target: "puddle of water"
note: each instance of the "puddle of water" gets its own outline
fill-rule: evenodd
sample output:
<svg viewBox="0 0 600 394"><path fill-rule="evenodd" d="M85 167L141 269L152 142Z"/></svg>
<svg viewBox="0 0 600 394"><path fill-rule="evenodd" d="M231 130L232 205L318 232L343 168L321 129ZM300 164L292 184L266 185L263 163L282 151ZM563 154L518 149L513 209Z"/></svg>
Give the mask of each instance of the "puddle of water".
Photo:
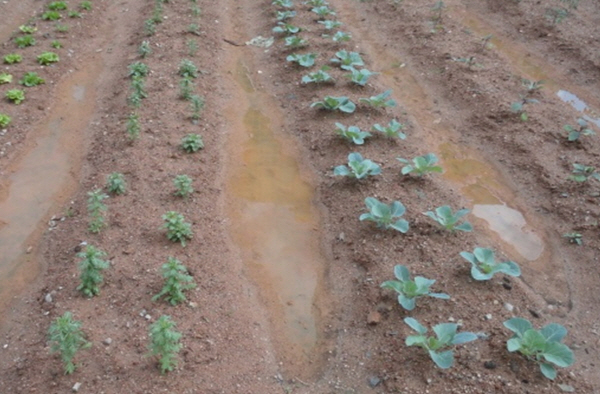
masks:
<svg viewBox="0 0 600 394"><path fill-rule="evenodd" d="M595 114L595 111L591 111L591 110L585 102L577 97L576 95L564 90L559 90L556 95L564 102L572 106L576 110L583 113L583 119L595 125L600 129L600 118L590 116L589 113Z"/></svg>
<svg viewBox="0 0 600 394"><path fill-rule="evenodd" d="M257 283L261 295L268 307L276 339L280 346L280 356L295 367L306 369L311 356L316 350L318 339L318 317L315 305L322 281L324 263L318 236L319 216L313 204L314 189L305 179L293 153L286 151L285 147L295 145L274 131L282 127L283 121L274 104L266 94L256 90L244 64L239 60L232 71L241 94L236 95L236 100L243 100L245 95L247 103L244 114L242 105L236 104L236 111L243 120L240 127L235 127L230 139L231 156L238 158L230 162L227 186L229 190L229 212L232 238L239 248L253 280ZM269 108L269 116L262 112L263 108Z"/></svg>
<svg viewBox="0 0 600 394"><path fill-rule="evenodd" d="M93 88L101 65L97 64L85 68L64 79L57 88L57 101L52 107L49 117L40 122L32 133L32 144L7 171L7 179L2 179L2 199L0 203L0 220L3 224L0 228L0 302L5 305L11 295L17 292L36 276L40 267L35 253L26 254L28 247L34 245L45 228L51 210L63 204L76 187L76 176L82 153L83 134L93 111L94 99L93 94L86 94L86 88Z"/></svg>

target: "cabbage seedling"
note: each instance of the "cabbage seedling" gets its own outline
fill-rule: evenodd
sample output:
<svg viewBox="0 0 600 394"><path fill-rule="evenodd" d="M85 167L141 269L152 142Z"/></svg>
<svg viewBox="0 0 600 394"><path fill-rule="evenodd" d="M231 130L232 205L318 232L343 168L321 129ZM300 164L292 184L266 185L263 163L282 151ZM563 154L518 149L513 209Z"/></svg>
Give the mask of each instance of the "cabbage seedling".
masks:
<svg viewBox="0 0 600 394"><path fill-rule="evenodd" d="M301 31L301 28L284 22L277 22L278 26L275 27L271 30L275 33L295 34Z"/></svg>
<svg viewBox="0 0 600 394"><path fill-rule="evenodd" d="M8 54L3 57L3 59L4 63L9 64L19 63L22 61L22 57L20 54L12 53L13 54Z"/></svg>
<svg viewBox="0 0 600 394"><path fill-rule="evenodd" d="M567 139L569 142L573 142L578 141L581 136L595 135L594 131L588 127L588 124L586 120L582 118L578 118L577 121L578 128L570 125L564 125L564 130L568 132Z"/></svg>
<svg viewBox="0 0 600 394"><path fill-rule="evenodd" d="M521 120L523 121L527 121L528 119L528 115L526 111L525 110L525 106L528 104L535 103L539 103L539 100L529 98L525 97L522 97L519 101L513 102L511 105L511 112L518 114Z"/></svg>
<svg viewBox="0 0 600 394"><path fill-rule="evenodd" d="M413 310L416 305L416 299L420 297L427 296L440 299L450 299L450 296L444 293L431 293L430 288L436 281L417 276L412 281L410 278L410 273L407 267L400 265L396 265L394 268L394 275L399 280L394 280L386 281L381 284L381 288L393 290L398 294L398 302L403 308L409 311Z"/></svg>
<svg viewBox="0 0 600 394"><path fill-rule="evenodd" d="M162 227L167 230L166 234L168 239L173 242L180 242L182 246L186 246L186 240L191 239L193 234L191 228L191 224L185 221L184 216L179 213L175 211L169 211L161 217L165 222Z"/></svg>
<svg viewBox="0 0 600 394"><path fill-rule="evenodd" d="M352 113L356 110L356 105L347 97L343 96L339 97L325 96L323 101L318 101L311 104L311 108L321 108L332 111L337 110L347 113Z"/></svg>
<svg viewBox="0 0 600 394"><path fill-rule="evenodd" d="M325 0L309 0L305 2L304 3L304 4L315 7L328 5L328 2Z"/></svg>
<svg viewBox="0 0 600 394"><path fill-rule="evenodd" d="M128 76L132 78L132 79L139 78L147 77L150 71L149 67L145 64L141 62L137 62L133 63L128 66L129 72Z"/></svg>
<svg viewBox="0 0 600 394"><path fill-rule="evenodd" d="M342 50L335 53L336 58L333 58L329 61L333 63L339 64L342 69L350 71L353 68L359 66L364 66L364 63L360 55L356 52L347 52L346 50Z"/></svg>
<svg viewBox="0 0 600 394"><path fill-rule="evenodd" d="M17 89L11 89L6 92L6 95L7 99L11 101L17 105L24 101L25 99L25 95L23 90Z"/></svg>
<svg viewBox="0 0 600 394"><path fill-rule="evenodd" d="M387 137L394 138L398 138L403 140L406 139L406 135L400 131L404 129L404 125L398 122L397 120L393 119L387 126L383 126L379 124L375 124L372 128L374 130L383 133Z"/></svg>
<svg viewBox="0 0 600 394"><path fill-rule="evenodd" d="M287 10L285 11L277 11L276 13L276 17L277 21L284 21L292 18L296 16L296 11Z"/></svg>
<svg viewBox="0 0 600 394"><path fill-rule="evenodd" d="M530 95L532 93L543 88L544 82L543 80L534 81L523 78L522 80L522 84Z"/></svg>
<svg viewBox="0 0 600 394"><path fill-rule="evenodd" d="M318 23L323 25L326 30L331 30L339 27L343 24L341 22L337 21L330 20L326 20L324 21L318 21Z"/></svg>
<svg viewBox="0 0 600 394"><path fill-rule="evenodd" d="M365 200L365 204L369 212L361 214L359 218L360 221L366 220L375 222L379 228L387 229L391 228L405 234L409 228L409 222L401 218L404 214L406 210L403 204L399 201L395 201L389 205L382 202L373 197L367 197Z"/></svg>
<svg viewBox="0 0 600 394"><path fill-rule="evenodd" d="M11 83L13 79L13 77L11 74L5 73L0 73L0 85L5 84Z"/></svg>
<svg viewBox="0 0 600 394"><path fill-rule="evenodd" d="M291 48L300 48L308 45L308 41L307 40L297 36L293 35L291 36L285 37L285 46Z"/></svg>
<svg viewBox="0 0 600 394"><path fill-rule="evenodd" d="M77 254L77 257L84 259L79 264L81 284L76 288L89 298L99 294L100 292L99 285L103 283L103 278L101 271L106 269L110 266L109 262L101 259L106 256L106 253L89 244L84 251Z"/></svg>
<svg viewBox="0 0 600 394"><path fill-rule="evenodd" d="M37 31L37 28L34 26L26 25L22 25L18 27L20 31L25 34L32 34Z"/></svg>
<svg viewBox="0 0 600 394"><path fill-rule="evenodd" d="M335 42L346 42L351 40L351 34L346 32L338 31L333 35L332 40Z"/></svg>
<svg viewBox="0 0 600 394"><path fill-rule="evenodd" d="M10 116L6 114L0 113L0 128L4 128L6 127L10 124L12 120Z"/></svg>
<svg viewBox="0 0 600 394"><path fill-rule="evenodd" d="M103 202L103 200L107 199L109 195L103 194L100 188L95 190L87 193L88 197L88 203L87 207L91 220L88 226L89 231L93 233L99 233L105 225L105 219L103 213L107 210L107 206Z"/></svg>
<svg viewBox="0 0 600 394"><path fill-rule="evenodd" d="M27 87L31 87L46 83L45 82L45 80L39 76L36 72L27 72L22 78L19 82L22 86L23 85Z"/></svg>
<svg viewBox="0 0 600 394"><path fill-rule="evenodd" d="M61 19L62 17L60 13L56 11L46 11L46 12L42 14L41 18L44 20L55 21Z"/></svg>
<svg viewBox="0 0 600 394"><path fill-rule="evenodd" d="M187 59L185 59L181 61L179 68L178 73L181 77L188 78L197 78L198 76L198 70L196 66L195 66L193 62Z"/></svg>
<svg viewBox="0 0 600 394"><path fill-rule="evenodd" d="M70 374L74 372L76 367L73 361L75 354L81 349L88 348L92 345L86 340L81 328L82 322L73 320L71 312L67 311L62 316L57 318L50 326L48 332L51 345L50 353L59 353L63 363L65 374Z"/></svg>
<svg viewBox="0 0 600 394"><path fill-rule="evenodd" d="M49 10L56 11L66 10L67 9L67 5L66 2L62 1L56 1L49 3L47 7Z"/></svg>
<svg viewBox="0 0 600 394"><path fill-rule="evenodd" d="M25 36L21 36L15 37L14 41L18 48L23 48L35 45L37 43L36 42L35 38L31 35L23 35Z"/></svg>
<svg viewBox="0 0 600 394"><path fill-rule="evenodd" d="M170 316L164 315L151 325L149 331L150 345L149 347L151 356L158 356L160 365L161 373L165 373L173 370L177 364L176 357L182 346L179 341L180 341L182 334L174 330L176 324L171 320Z"/></svg>
<svg viewBox="0 0 600 394"><path fill-rule="evenodd" d="M579 246L583 245L583 236L581 233L573 232L571 233L567 233L563 234L563 237L568 239L570 243L575 244ZM0 115L0 121L1 119L1 113ZM0 124L1 126L1 121Z"/></svg>
<svg viewBox="0 0 600 394"><path fill-rule="evenodd" d="M347 127L340 123L336 122L336 133L347 140L352 142L357 145L363 145L365 138L372 137L371 133L367 132L361 131L359 127L355 126L351 126Z"/></svg>
<svg viewBox="0 0 600 394"><path fill-rule="evenodd" d="M433 329L436 336L427 337L426 334L428 330L415 319L408 317L403 321L420 335L412 335L407 337L405 342L407 346L417 346L426 350L431 358L438 367L442 369L448 369L453 365L454 359L454 353L452 349L444 350L462 344L476 340L478 337L475 333L469 332L465 332L457 333L458 324L452 323L443 323L435 325Z"/></svg>
<svg viewBox="0 0 600 394"><path fill-rule="evenodd" d="M315 72L312 72L302 77L302 83L306 84L311 83L326 83L331 82L333 84L334 80L327 72L330 68L327 66L323 66L321 69Z"/></svg>
<svg viewBox="0 0 600 394"><path fill-rule="evenodd" d="M58 62L59 61L59 57L56 53L50 52L45 52L36 57L39 64L43 65L47 65Z"/></svg>
<svg viewBox="0 0 600 394"><path fill-rule="evenodd" d="M293 2L290 0L274 0L272 3L272 5L279 7L288 8L292 8L293 6Z"/></svg>
<svg viewBox="0 0 600 394"><path fill-rule="evenodd" d="M358 70L357 70L353 68L350 69L351 73L346 76L354 83L361 86L365 86L367 83L369 78L374 75L376 75L379 73L369 71L368 69L364 69Z"/></svg>
<svg viewBox="0 0 600 394"><path fill-rule="evenodd" d="M592 166L587 166L577 163L573 163L573 170L570 179L579 182L585 182L589 179L595 179L600 181L600 174L596 173L596 168Z"/></svg>
<svg viewBox="0 0 600 394"><path fill-rule="evenodd" d="M287 56L286 59L289 62L294 62L304 67L312 67L315 63L316 58L318 54L314 53L309 53L305 54L292 54Z"/></svg>
<svg viewBox="0 0 600 394"><path fill-rule="evenodd" d="M91 1L89 1L85 0L80 3L79 6L82 10L90 11L92 8L92 6Z"/></svg>
<svg viewBox="0 0 600 394"><path fill-rule="evenodd" d="M336 15L335 11L331 10L328 6L324 5L324 6L315 7L311 9L312 12L316 14L322 19L328 16L334 16Z"/></svg>
<svg viewBox="0 0 600 394"><path fill-rule="evenodd" d="M191 118L196 121L200 119L201 117L201 113L204 108L205 104L205 101L203 97L198 95L191 95L189 99L192 112Z"/></svg>
<svg viewBox="0 0 600 394"><path fill-rule="evenodd" d="M569 347L561 342L567 333L567 329L561 325L556 323L550 323L539 330L535 330L529 321L525 319L516 317L508 320L502 324L514 333L513 337L507 341L507 348L509 352L519 352L527 358L539 364L542 374L547 378L552 380L556 378L557 372L554 366L563 367L568 367L574 363L574 357L573 353Z"/></svg>
<svg viewBox="0 0 600 394"><path fill-rule="evenodd" d="M392 90L388 90L378 95L367 98L359 98L359 102L367 104L374 108L394 107L397 105L395 100L387 98L391 95Z"/></svg>
<svg viewBox="0 0 600 394"><path fill-rule="evenodd" d="M163 264L162 269L162 275L165 281L162 290L151 299L155 301L165 297L166 301L173 305L186 300L184 291L195 288L196 286L186 267L178 260L172 257L169 257L167 263Z"/></svg>
<svg viewBox="0 0 600 394"><path fill-rule="evenodd" d="M413 164L411 165L409 161L405 159L398 157L397 160L407 165L403 167L401 171L402 175L406 175L412 173L419 177L431 172L441 173L444 170L439 166L435 166L438 160L437 155L430 153L425 155L416 157L412 159Z"/></svg>
<svg viewBox="0 0 600 394"><path fill-rule="evenodd" d="M138 49L138 54L143 58L145 58L152 53L152 49L151 49L149 41L145 40L140 44L140 46Z"/></svg>
<svg viewBox="0 0 600 394"><path fill-rule="evenodd" d="M181 144L182 149L189 153L193 153L199 150L204 148L204 144L202 138L199 134L189 134L183 138Z"/></svg>
<svg viewBox="0 0 600 394"><path fill-rule="evenodd" d="M135 113L131 113L128 117L127 121L127 125L126 127L128 138L132 141L138 138L139 136L140 130L141 128L139 120L139 116Z"/></svg>
<svg viewBox="0 0 600 394"><path fill-rule="evenodd" d="M517 277L521 275L521 270L517 263L512 261L496 262L492 249L476 247L472 253L464 251L460 253L460 256L471 263L471 276L476 280L480 281L489 280L497 273L503 273L507 275Z"/></svg>
<svg viewBox="0 0 600 394"><path fill-rule="evenodd" d="M116 172L112 172L107 178L107 184L106 186L109 192L113 194L120 195L124 194L126 190L126 183L123 174Z"/></svg>
<svg viewBox="0 0 600 394"><path fill-rule="evenodd" d="M344 165L341 165L334 168L334 176L349 176L359 180L368 176L380 175L381 171L381 167L370 160L364 159L358 152L353 152L348 155L348 166Z"/></svg>
<svg viewBox="0 0 600 394"><path fill-rule="evenodd" d="M445 229L449 231L457 231L471 232L473 229L472 225L468 222L458 223L462 217L470 212L468 209L462 209L453 214L450 206L445 205L435 209L435 212L431 211L424 212L424 215L428 216L439 224Z"/></svg>
<svg viewBox="0 0 600 394"><path fill-rule="evenodd" d="M174 194L181 197L186 198L195 191L192 186L192 179L187 175L178 175L174 178L173 182L175 186L176 190Z"/></svg>

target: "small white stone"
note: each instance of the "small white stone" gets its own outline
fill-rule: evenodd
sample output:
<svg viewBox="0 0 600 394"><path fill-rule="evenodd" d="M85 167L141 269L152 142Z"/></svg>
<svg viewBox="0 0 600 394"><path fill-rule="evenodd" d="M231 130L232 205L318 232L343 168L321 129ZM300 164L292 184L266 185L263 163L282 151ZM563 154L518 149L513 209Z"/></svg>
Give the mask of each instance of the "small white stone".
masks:
<svg viewBox="0 0 600 394"><path fill-rule="evenodd" d="M76 382L72 388L73 392L78 392L82 384L83 383L77 382Z"/></svg>
<svg viewBox="0 0 600 394"><path fill-rule="evenodd" d="M492 320L492 314L486 314L484 318L486 319L484 320Z"/></svg>
<svg viewBox="0 0 600 394"><path fill-rule="evenodd" d="M513 305L509 303L505 303L504 306L504 308L510 312L513 312L514 308L514 306Z"/></svg>

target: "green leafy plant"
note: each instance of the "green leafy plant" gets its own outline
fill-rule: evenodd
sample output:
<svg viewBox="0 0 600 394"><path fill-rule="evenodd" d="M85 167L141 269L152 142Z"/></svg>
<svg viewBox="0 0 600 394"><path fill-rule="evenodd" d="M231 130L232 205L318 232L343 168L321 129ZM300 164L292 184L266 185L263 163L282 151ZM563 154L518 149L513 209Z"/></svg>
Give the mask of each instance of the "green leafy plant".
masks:
<svg viewBox="0 0 600 394"><path fill-rule="evenodd" d="M412 281L410 278L410 273L407 267L400 265L396 265L394 268L394 274L397 280L384 281L381 285L382 288L392 290L398 293L398 302L403 308L409 311L413 310L415 308L417 298L427 296L440 299L448 299L451 297L444 293L434 293L430 292L430 288L436 281L425 278L417 275Z"/></svg>
<svg viewBox="0 0 600 394"><path fill-rule="evenodd" d="M387 126L383 126L379 124L376 124L371 128L375 131L377 131L383 134L387 137L394 138L398 138L403 140L406 139L406 135L400 130L404 130L404 125L398 122L397 120L393 119Z"/></svg>
<svg viewBox="0 0 600 394"><path fill-rule="evenodd" d="M569 347L561 342L568 332L562 325L555 323L551 323L536 331L528 320L516 317L503 322L504 326L514 333L513 337L507 341L507 348L509 352L519 352L527 358L539 364L542 374L547 378L552 380L556 378L557 372L555 366L560 367L568 367L574 363L574 357L573 353Z"/></svg>
<svg viewBox="0 0 600 394"><path fill-rule="evenodd" d="M201 117L201 113L204 108L205 103L204 98L198 95L193 95L189 98L192 111L191 119L195 120L199 120Z"/></svg>
<svg viewBox="0 0 600 394"><path fill-rule="evenodd" d="M5 73L0 73L0 85L5 84L11 83L13 79L13 77L11 74Z"/></svg>
<svg viewBox="0 0 600 394"><path fill-rule="evenodd" d="M528 94L531 94L543 88L544 82L545 81L541 80L536 81L523 78L522 80L522 84L525 89L526 89Z"/></svg>
<svg viewBox="0 0 600 394"><path fill-rule="evenodd" d="M334 176L349 176L358 179L362 179L368 176L380 175L381 171L381 167L375 163L368 159L363 159L362 155L356 151L348 155L348 166L344 165L336 166L334 169Z"/></svg>
<svg viewBox="0 0 600 394"><path fill-rule="evenodd" d="M492 249L476 247L472 253L464 251L460 253L461 257L470 262L472 266L471 271L471 275L473 279L481 281L485 280L489 280L497 273L503 273L507 275L517 277L521 275L521 270L517 263L512 261L496 262Z"/></svg>
<svg viewBox="0 0 600 394"><path fill-rule="evenodd" d="M12 120L10 116L6 114L2 113L0 113L0 128L5 128L10 124Z"/></svg>
<svg viewBox="0 0 600 394"><path fill-rule="evenodd" d="M138 61L138 62L133 63L128 66L129 72L128 76L133 79L136 78L141 78L145 77L149 74L150 70L148 66L144 63Z"/></svg>
<svg viewBox="0 0 600 394"><path fill-rule="evenodd" d="M39 76L36 72L27 72L22 78L19 82L22 86L23 85L27 87L31 87L46 83L45 82L45 80Z"/></svg>
<svg viewBox="0 0 600 394"><path fill-rule="evenodd" d="M6 92L6 98L11 101L15 104L17 105L21 103L25 100L25 94L23 90L17 89L11 89Z"/></svg>
<svg viewBox="0 0 600 394"><path fill-rule="evenodd" d="M325 20L323 21L318 21L318 23L323 25L326 30L330 30L335 29L341 26L342 24L341 22L332 20Z"/></svg>
<svg viewBox="0 0 600 394"><path fill-rule="evenodd" d="M334 79L326 72L330 69L328 66L324 66L316 72L312 72L302 77L302 83L306 84L311 83L333 83Z"/></svg>
<svg viewBox="0 0 600 394"><path fill-rule="evenodd" d="M579 182L585 182L591 178L600 181L600 174L596 172L596 168L592 166L587 166L577 163L573 163L573 170L570 179Z"/></svg>
<svg viewBox="0 0 600 394"><path fill-rule="evenodd" d="M188 39L186 43L188 51L188 55L191 57L192 57L196 56L198 49L198 45L195 39Z"/></svg>
<svg viewBox="0 0 600 394"><path fill-rule="evenodd" d="M387 229L391 228L405 234L409 228L409 222L401 218L406 211L404 205L399 201L394 201L390 204L386 204L373 197L367 197L365 200L365 204L369 212L361 214L359 218L360 222L365 220L375 222L379 228Z"/></svg>
<svg viewBox="0 0 600 394"><path fill-rule="evenodd" d="M48 65L54 63L59 62L59 57L56 53L52 52L45 52L37 56L37 60L39 64L44 65Z"/></svg>
<svg viewBox="0 0 600 394"><path fill-rule="evenodd" d="M286 57L287 62L293 62L303 67L312 67L315 63L316 58L318 54L314 53L308 53L304 54L291 54Z"/></svg>
<svg viewBox="0 0 600 394"><path fill-rule="evenodd" d="M88 197L87 206L89 215L91 219L88 226L88 230L93 233L99 233L104 226L106 225L105 220L104 213L107 209L107 207L103 202L109 195L104 194L100 188L95 190L87 193Z"/></svg>
<svg viewBox="0 0 600 394"><path fill-rule="evenodd" d="M189 25L187 31L192 34L200 36L198 35L202 34L200 32L200 27L198 24L194 23L193 23Z"/></svg>
<svg viewBox="0 0 600 394"><path fill-rule="evenodd" d="M67 32L69 31L69 27L70 26L57 23L55 26L55 31L58 32Z"/></svg>
<svg viewBox="0 0 600 394"><path fill-rule="evenodd" d="M151 299L155 301L165 297L166 301L173 305L186 300L184 291L195 288L196 286L186 267L177 259L169 257L167 263L163 264L162 269L162 275L165 281L162 290Z"/></svg>
<svg viewBox="0 0 600 394"><path fill-rule="evenodd" d="M193 153L199 150L204 148L203 138L198 134L189 134L182 138L181 145L182 149L189 153Z"/></svg>
<svg viewBox="0 0 600 394"><path fill-rule="evenodd" d="M150 345L149 344L150 355L154 356L158 356L161 373L165 373L173 370L177 364L177 354L181 349L182 345L180 344L181 334L175 330L176 324L171 320L170 316L163 315L154 323L150 327L149 331Z"/></svg>
<svg viewBox="0 0 600 394"><path fill-rule="evenodd" d="M285 37L284 42L285 42L284 46L291 48L299 48L304 47L308 45L308 41L305 39L295 35L290 35L292 36Z"/></svg>
<svg viewBox="0 0 600 394"><path fill-rule="evenodd" d="M362 131L359 127L355 126L351 126L347 127L340 123L336 122L336 133L347 140L352 142L357 145L363 145L365 138L372 137L371 133Z"/></svg>
<svg viewBox="0 0 600 394"><path fill-rule="evenodd" d="M56 318L50 326L48 333L51 344L50 353L59 353L63 363L65 374L70 374L74 372L76 368L73 360L77 352L82 349L88 348L92 345L85 338L85 336L81 329L82 322L73 320L71 312L67 311L61 316Z"/></svg>
<svg viewBox="0 0 600 394"><path fill-rule="evenodd" d="M175 242L179 242L185 247L187 240L191 239L193 234L191 228L191 224L186 222L183 216L179 213L175 211L169 211L161 217L164 221L163 228L167 230L167 237L170 241Z"/></svg>
<svg viewBox="0 0 600 394"><path fill-rule="evenodd" d="M68 13L68 17L71 18L81 18L82 16L82 14L78 11L74 10L70 10Z"/></svg>
<svg viewBox="0 0 600 394"><path fill-rule="evenodd" d="M526 105L528 104L539 103L539 100L525 97L522 97L519 101L513 102L511 105L511 112L518 114L521 120L523 121L527 121L528 119L528 115L525 109Z"/></svg>
<svg viewBox="0 0 600 394"><path fill-rule="evenodd" d="M148 97L148 95L145 89L145 85L143 77L133 77L131 84L131 93L128 99L130 104L138 109L141 104L141 100Z"/></svg>
<svg viewBox="0 0 600 394"><path fill-rule="evenodd" d="M328 5L327 4L329 3L325 0L307 0L309 1L305 1L304 4L315 7Z"/></svg>
<svg viewBox="0 0 600 394"><path fill-rule="evenodd" d="M579 246L583 245L583 235L580 233L574 232L570 232L572 233L567 233L563 234L563 237L567 238L569 242L575 244ZM1 120L1 116L0 114L0 118Z"/></svg>
<svg viewBox="0 0 600 394"><path fill-rule="evenodd" d="M408 346L415 346L420 347L426 350L431 358L438 367L442 369L447 369L453 366L454 360L454 353L452 348L457 345L467 343L475 340L479 337L475 333L469 332L465 332L457 333L458 325L454 323L443 323L435 325L432 329L437 336L426 336L428 330L415 319L408 317L403 320L407 325L418 333L418 335L411 335L406 338L405 343Z"/></svg>
<svg viewBox="0 0 600 394"><path fill-rule="evenodd" d="M77 254L77 257L82 259L79 264L80 278L81 283L77 288L77 290L82 292L85 296L90 297L97 296L100 292L99 285L103 284L103 276L100 272L110 267L109 262L102 259L106 256L106 253L89 244L85 250Z"/></svg>
<svg viewBox="0 0 600 394"><path fill-rule="evenodd" d="M332 36L332 40L335 42L347 42L351 40L351 34L346 32L338 31Z"/></svg>
<svg viewBox="0 0 600 394"><path fill-rule="evenodd" d="M320 6L312 8L311 11L312 12L319 16L320 18L324 18L328 16L334 16L336 15L335 11L334 11L327 6L325 4L324 6Z"/></svg>
<svg viewBox="0 0 600 394"><path fill-rule="evenodd" d="M151 49L149 41L145 40L143 40L138 49L138 54L143 58L145 58L152 53L152 49Z"/></svg>
<svg viewBox="0 0 600 394"><path fill-rule="evenodd" d="M277 21L285 21L292 18L296 16L296 11L288 10L284 11L277 11L276 13L276 17Z"/></svg>
<svg viewBox="0 0 600 394"><path fill-rule="evenodd" d="M126 183L123 174L116 172L112 172L107 178L107 184L106 186L109 192L113 194L120 195L124 194L126 190Z"/></svg>
<svg viewBox="0 0 600 394"><path fill-rule="evenodd" d="M278 22L276 27L275 27L271 30L275 33L294 34L295 34L303 30L299 27L283 22Z"/></svg>
<svg viewBox="0 0 600 394"><path fill-rule="evenodd" d="M194 63L191 60L185 59L181 61L179 68L178 73L181 77L188 78L197 78L198 76L198 70Z"/></svg>
<svg viewBox="0 0 600 394"><path fill-rule="evenodd" d="M424 215L428 216L439 224L445 229L449 231L458 231L471 232L473 229L472 225L468 222L465 221L459 224L460 219L471 211L467 209L462 209L453 214L450 206L444 205L446 206L441 206L435 209L435 212L431 211L424 212Z"/></svg>
<svg viewBox="0 0 600 394"><path fill-rule="evenodd" d="M18 36L14 38L14 41L18 48L23 48L35 45L37 43L36 42L35 38L31 35L24 35L22 36Z"/></svg>
<svg viewBox="0 0 600 394"><path fill-rule="evenodd" d="M18 27L20 31L25 34L32 34L37 31L37 28L34 26L26 25L22 25Z"/></svg>
<svg viewBox="0 0 600 394"><path fill-rule="evenodd" d="M197 17L201 16L202 12L200 8L199 7L194 5L194 6L191 7L191 13L193 17Z"/></svg>
<svg viewBox="0 0 600 394"><path fill-rule="evenodd" d="M22 57L20 54L12 53L4 56L3 59L4 63L8 64L12 64L19 63L22 61Z"/></svg>
<svg viewBox="0 0 600 394"><path fill-rule="evenodd" d="M83 10L89 11L92 9L92 5L91 1L83 1L79 4L79 8Z"/></svg>
<svg viewBox="0 0 600 394"><path fill-rule="evenodd" d="M279 7L288 8L292 8L293 6L293 2L290 0L273 0L272 5Z"/></svg>
<svg viewBox="0 0 600 394"><path fill-rule="evenodd" d="M187 175L177 175L174 179L174 183L176 190L174 194L181 197L186 198L195 191L192 186L193 180Z"/></svg>
<svg viewBox="0 0 600 394"><path fill-rule="evenodd" d="M414 173L415 175L419 177L432 172L440 173L443 171L441 167L434 164L438 162L438 159L436 155L431 153L425 155L416 157L412 159L412 164L407 160L400 157L396 159L402 163L407 164L402 168L401 173L403 175Z"/></svg>
<svg viewBox="0 0 600 394"><path fill-rule="evenodd" d="M179 97L185 100L189 100L192 96L194 84L193 80L190 78L185 78L185 77L180 80L179 85Z"/></svg>
<svg viewBox="0 0 600 394"><path fill-rule="evenodd" d="M365 86L367 83L370 77L374 75L377 75L379 73L369 71L368 69L363 69L359 70L352 68L350 69L351 73L346 76L354 83L361 86Z"/></svg>
<svg viewBox="0 0 600 394"><path fill-rule="evenodd" d="M395 100L391 99L388 99L392 92L390 89L378 95L367 98L359 98L359 102L370 105L371 107L376 108L394 107L397 105Z"/></svg>
<svg viewBox="0 0 600 394"><path fill-rule="evenodd" d="M356 67L361 67L365 65L360 55L356 52L347 52L346 50L342 50L335 53L336 58L333 58L329 61L333 63L339 64L342 69L350 71L352 69Z"/></svg>
<svg viewBox="0 0 600 394"><path fill-rule="evenodd" d="M56 11L67 10L67 6L66 2L62 1L55 1L48 4L47 7L49 10Z"/></svg>
<svg viewBox="0 0 600 394"><path fill-rule="evenodd" d="M586 136L595 135L594 131L588 127L588 122L582 118L577 118L577 124L578 128L570 125L565 125L563 130L567 131L567 141L572 142L578 141L581 136Z"/></svg>
<svg viewBox="0 0 600 394"><path fill-rule="evenodd" d="M563 7L551 7L546 9L545 16L548 21L550 21L552 25L556 25L560 23L569 16L570 16L570 14L569 10Z"/></svg>
<svg viewBox="0 0 600 394"><path fill-rule="evenodd" d="M127 120L127 124L126 129L128 137L131 141L132 141L138 138L141 128L139 120L139 116L135 113L131 113L128 117Z"/></svg>
<svg viewBox="0 0 600 394"><path fill-rule="evenodd" d="M151 36L155 34L156 32L156 24L154 20L152 19L146 19L144 23L144 29L145 33L147 36Z"/></svg>
<svg viewBox="0 0 600 394"><path fill-rule="evenodd" d="M47 11L43 13L41 17L44 20L55 21L61 19L62 17L60 13L56 11Z"/></svg>
<svg viewBox="0 0 600 394"><path fill-rule="evenodd" d="M323 101L318 101L311 104L311 108L321 108L332 111L337 110L346 113L352 113L356 110L356 105L347 97L343 96L339 97L325 96Z"/></svg>
<svg viewBox="0 0 600 394"><path fill-rule="evenodd" d="M52 48L57 49L58 49L62 48L62 44L57 40L53 40L51 43Z"/></svg>

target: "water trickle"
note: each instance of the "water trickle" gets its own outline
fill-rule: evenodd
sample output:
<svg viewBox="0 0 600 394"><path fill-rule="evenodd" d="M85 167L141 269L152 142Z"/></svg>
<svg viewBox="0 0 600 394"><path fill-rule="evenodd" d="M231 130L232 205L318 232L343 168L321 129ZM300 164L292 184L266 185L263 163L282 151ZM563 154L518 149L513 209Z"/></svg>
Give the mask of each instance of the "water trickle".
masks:
<svg viewBox="0 0 600 394"><path fill-rule="evenodd" d="M600 128L600 117L595 117L595 112L590 109L586 103L574 94L564 90L559 90L556 95L564 102L572 106L576 110L583 113L583 119L589 122L594 124Z"/></svg>

